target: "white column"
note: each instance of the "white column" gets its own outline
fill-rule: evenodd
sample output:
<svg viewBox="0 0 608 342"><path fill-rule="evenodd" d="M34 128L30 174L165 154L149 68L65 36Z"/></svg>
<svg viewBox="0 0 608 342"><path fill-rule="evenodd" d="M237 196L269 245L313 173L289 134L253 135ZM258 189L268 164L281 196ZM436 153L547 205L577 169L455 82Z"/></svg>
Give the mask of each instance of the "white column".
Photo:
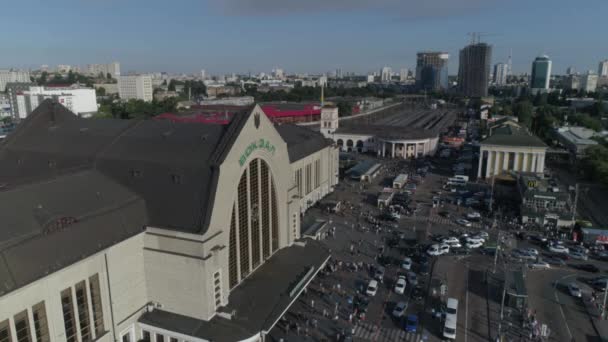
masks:
<svg viewBox="0 0 608 342"><path fill-rule="evenodd" d="M414 158L418 158L418 152L417 154L418 147L418 143L415 143L414 146Z"/></svg>
<svg viewBox="0 0 608 342"><path fill-rule="evenodd" d="M382 145L382 157L385 157L386 149L386 142L383 142Z"/></svg>
<svg viewBox="0 0 608 342"><path fill-rule="evenodd" d="M482 147L480 150L478 166L478 171L477 178L481 178L482 174L481 175L483 161L484 153L484 151Z"/></svg>
<svg viewBox="0 0 608 342"><path fill-rule="evenodd" d="M494 158L493 154L497 152L489 150L487 153L487 158L486 167L485 178L489 178L490 177L492 168L493 168Z"/></svg>
<svg viewBox="0 0 608 342"><path fill-rule="evenodd" d="M537 172L537 155L538 154L534 153L532 155L532 164L530 170L533 172Z"/></svg>
<svg viewBox="0 0 608 342"><path fill-rule="evenodd" d="M537 168L537 172L539 173L543 173L544 171L544 161L545 157L543 154L539 154L537 164L538 164Z"/></svg>
<svg viewBox="0 0 608 342"><path fill-rule="evenodd" d="M503 162L502 169L504 170L508 170L509 162L509 153L508 151L504 151L503 154Z"/></svg>
<svg viewBox="0 0 608 342"><path fill-rule="evenodd" d="M494 166L494 170L493 174L496 175L498 175L500 170L499 169L499 160L500 154L503 152L496 151L495 154Z"/></svg>
<svg viewBox="0 0 608 342"><path fill-rule="evenodd" d="M514 159L514 171L520 171L520 165L519 165L521 161L521 156L520 152L515 152Z"/></svg>
<svg viewBox="0 0 608 342"><path fill-rule="evenodd" d="M395 156L395 144L393 141L392 145L391 154L391 158L394 158Z"/></svg>
<svg viewBox="0 0 608 342"><path fill-rule="evenodd" d="M530 171L529 170L528 166L529 160L528 162L529 154L530 153L523 153L523 164L521 170L521 171L526 172Z"/></svg>

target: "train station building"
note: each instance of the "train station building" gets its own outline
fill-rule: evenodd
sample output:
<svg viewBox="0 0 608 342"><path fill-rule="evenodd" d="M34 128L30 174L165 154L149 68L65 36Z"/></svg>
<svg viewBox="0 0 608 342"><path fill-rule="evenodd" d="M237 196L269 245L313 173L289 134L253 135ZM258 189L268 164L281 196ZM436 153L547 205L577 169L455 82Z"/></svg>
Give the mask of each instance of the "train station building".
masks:
<svg viewBox="0 0 608 342"><path fill-rule="evenodd" d="M0 232L0 341L7 342L151 341L156 342L261 341L329 259L329 251L315 240L300 237L300 214L330 192L338 183L338 149L319 133L294 125L272 123L258 105L234 113L228 123L188 123L157 120L81 119L57 103L46 100L0 145L0 218L4 224Z"/></svg>
<svg viewBox="0 0 608 342"><path fill-rule="evenodd" d="M321 132L327 137L333 140L341 151L346 152L372 153L382 157L408 159L418 158L435 154L438 146L440 130L423 128L373 124L355 125L340 127L337 108L330 106L326 106L322 109L321 120Z"/></svg>

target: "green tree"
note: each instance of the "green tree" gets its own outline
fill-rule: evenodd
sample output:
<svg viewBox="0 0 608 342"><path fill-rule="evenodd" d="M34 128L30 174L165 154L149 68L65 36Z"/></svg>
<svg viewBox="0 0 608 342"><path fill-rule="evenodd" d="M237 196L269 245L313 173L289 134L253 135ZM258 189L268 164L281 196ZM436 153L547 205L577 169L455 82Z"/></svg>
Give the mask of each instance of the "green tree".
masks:
<svg viewBox="0 0 608 342"><path fill-rule="evenodd" d="M106 89L103 87L98 87L96 90L96 95L99 96L105 96L106 94Z"/></svg>
<svg viewBox="0 0 608 342"><path fill-rule="evenodd" d="M352 114L352 108L351 104L345 101L341 101L337 103L338 110L339 112L339 116L343 117L344 116L351 116Z"/></svg>
<svg viewBox="0 0 608 342"><path fill-rule="evenodd" d="M514 113L518 116L518 120L521 124L530 128L532 123L533 109L532 104L528 101L522 101L516 103L514 107Z"/></svg>
<svg viewBox="0 0 608 342"><path fill-rule="evenodd" d="M176 82L175 80L171 80L169 83L168 88L169 91L175 91L176 87L175 89Z"/></svg>
<svg viewBox="0 0 608 342"><path fill-rule="evenodd" d="M68 73L67 82L70 84L72 84L76 82L76 77L73 71L71 70L70 69Z"/></svg>
<svg viewBox="0 0 608 342"><path fill-rule="evenodd" d="M113 78L111 74L111 73L108 72L106 75L107 80L108 79L112 79Z"/></svg>
<svg viewBox="0 0 608 342"><path fill-rule="evenodd" d="M48 72L44 71L41 74L40 78L38 80L38 85L43 85L47 84L48 80Z"/></svg>

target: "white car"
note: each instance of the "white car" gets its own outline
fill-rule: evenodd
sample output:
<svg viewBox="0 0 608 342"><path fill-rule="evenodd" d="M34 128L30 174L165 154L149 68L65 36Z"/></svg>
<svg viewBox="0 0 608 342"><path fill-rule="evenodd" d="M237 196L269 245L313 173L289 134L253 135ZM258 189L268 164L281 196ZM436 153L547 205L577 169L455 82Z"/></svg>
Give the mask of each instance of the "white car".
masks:
<svg viewBox="0 0 608 342"><path fill-rule="evenodd" d="M462 246L460 242L458 241L454 242L445 242L443 243L447 245L451 248L461 248Z"/></svg>
<svg viewBox="0 0 608 342"><path fill-rule="evenodd" d="M582 296L582 292L580 288L575 283L572 283L568 284L568 290L571 296L579 298L583 297Z"/></svg>
<svg viewBox="0 0 608 342"><path fill-rule="evenodd" d="M375 280L370 280L370 281L366 290L366 294L371 297L375 296L376 292L377 294L378 286L378 282Z"/></svg>
<svg viewBox="0 0 608 342"><path fill-rule="evenodd" d="M407 308L407 304L404 302L399 302L395 307L392 313L393 316L397 318L401 318L404 314Z"/></svg>
<svg viewBox="0 0 608 342"><path fill-rule="evenodd" d="M449 237L447 238L442 240L442 242L446 244L455 243L459 243L459 239L456 237Z"/></svg>
<svg viewBox="0 0 608 342"><path fill-rule="evenodd" d="M472 225L473 224L469 221L465 219L460 219L456 220L456 223L463 226L467 227L471 227Z"/></svg>
<svg viewBox="0 0 608 342"><path fill-rule="evenodd" d="M467 244L468 243L481 243L481 244L485 243L485 240L483 238L479 237L470 237L466 239Z"/></svg>
<svg viewBox="0 0 608 342"><path fill-rule="evenodd" d="M539 260L530 264L529 267L533 269L550 269L550 266L548 262L542 261Z"/></svg>
<svg viewBox="0 0 608 342"><path fill-rule="evenodd" d="M585 254L580 252L574 251L575 252L570 252L569 255L571 258L581 260L588 260L588 256Z"/></svg>
<svg viewBox="0 0 608 342"><path fill-rule="evenodd" d="M483 246L483 243L482 243L478 241L468 241L465 245L466 248L471 249L479 248Z"/></svg>
<svg viewBox="0 0 608 342"><path fill-rule="evenodd" d="M484 231L481 231L477 233L476 236L483 237L481 238L487 239L489 238L489 234L488 233Z"/></svg>
<svg viewBox="0 0 608 342"><path fill-rule="evenodd" d="M441 254L445 254L449 253L450 247L449 245L445 244L441 244L440 246L439 244L439 249L441 253Z"/></svg>
<svg viewBox="0 0 608 342"><path fill-rule="evenodd" d="M562 253L566 254L569 253L569 249L561 245L549 245L548 250L554 253Z"/></svg>
<svg viewBox="0 0 608 342"><path fill-rule="evenodd" d="M412 265L412 259L408 257L405 257L401 265L403 269L410 270Z"/></svg>
<svg viewBox="0 0 608 342"><path fill-rule="evenodd" d="M433 245L432 245L428 248L427 253L428 254L431 256L438 256L442 254L442 253L440 250L439 245L435 244Z"/></svg>
<svg viewBox="0 0 608 342"><path fill-rule="evenodd" d="M526 248L522 250L526 252L529 254L536 256L540 255L539 254L538 250L537 250L534 248Z"/></svg>
<svg viewBox="0 0 608 342"><path fill-rule="evenodd" d="M479 219L481 218L481 214L478 212L471 212L466 215L467 219Z"/></svg>
<svg viewBox="0 0 608 342"><path fill-rule="evenodd" d="M395 293L403 295L406 287L406 280L405 276L399 276L394 288Z"/></svg>

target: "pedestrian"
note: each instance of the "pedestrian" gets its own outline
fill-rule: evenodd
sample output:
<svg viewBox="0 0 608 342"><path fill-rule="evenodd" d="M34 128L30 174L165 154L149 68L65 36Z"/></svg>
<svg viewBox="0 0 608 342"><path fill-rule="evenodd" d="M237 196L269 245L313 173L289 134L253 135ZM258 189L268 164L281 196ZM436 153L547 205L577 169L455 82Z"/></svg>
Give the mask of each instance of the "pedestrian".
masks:
<svg viewBox="0 0 608 342"><path fill-rule="evenodd" d="M314 299L311 299L311 308L315 309L314 308L314 303L315 305Z"/></svg>
<svg viewBox="0 0 608 342"><path fill-rule="evenodd" d="M348 318L349 323L352 323L353 316L352 312L350 315L349 313L349 320Z"/></svg>

